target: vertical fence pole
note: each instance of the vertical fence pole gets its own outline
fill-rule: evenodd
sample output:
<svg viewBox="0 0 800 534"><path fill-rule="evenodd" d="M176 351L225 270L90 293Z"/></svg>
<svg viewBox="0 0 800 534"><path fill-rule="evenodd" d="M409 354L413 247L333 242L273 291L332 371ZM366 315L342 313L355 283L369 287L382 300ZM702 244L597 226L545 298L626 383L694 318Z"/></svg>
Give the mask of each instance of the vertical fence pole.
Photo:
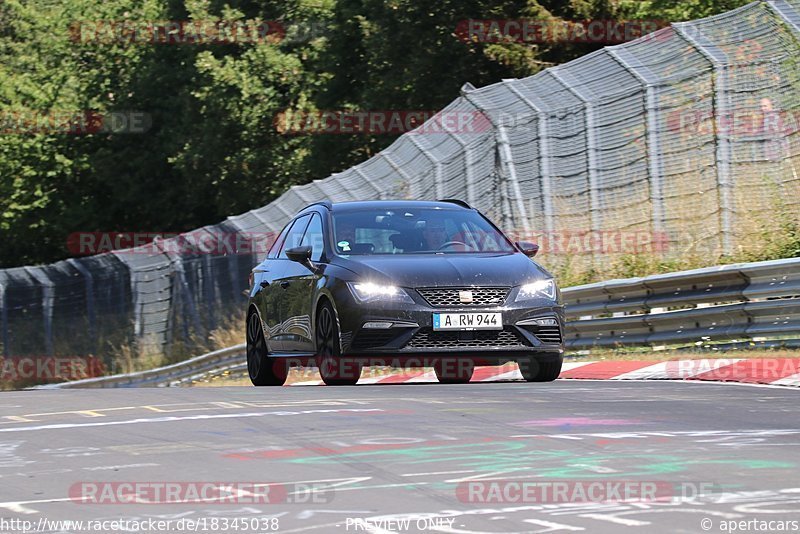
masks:
<svg viewBox="0 0 800 534"><path fill-rule="evenodd" d="M88 324L88 333L90 340L91 349L92 353L97 353L96 313L95 308L94 283L92 274L85 266L75 259L72 258L67 260L67 263L77 270L83 278L85 287L86 308Z"/></svg>
<svg viewBox="0 0 800 534"><path fill-rule="evenodd" d="M503 223L504 229L510 229L515 223L515 216L510 210L509 186L513 189L517 211L522 223L522 230L526 236L530 236L530 225L524 200L522 196L510 142L504 125L486 108L480 104L472 94L473 90L469 89L465 86L462 90L462 96L477 109L485 114L495 129L495 137L499 162L499 169L502 180L500 191L502 196L501 203L504 221Z"/></svg>
<svg viewBox="0 0 800 534"><path fill-rule="evenodd" d="M731 116L731 112L726 83L727 73L727 55L717 47L701 32L699 28L691 23L676 23L672 25L678 35L705 57L713 65L713 94L714 126L716 146L716 163L717 181L720 209L721 245L723 254L731 254L733 250L732 228L734 223L733 194L733 180L730 168L731 160L731 152L730 141L724 124Z"/></svg>
<svg viewBox="0 0 800 534"><path fill-rule="evenodd" d="M533 99L525 95L510 82L504 81L505 86L513 93L535 113L537 118L537 136L539 140L539 170L541 182L542 208L546 233L549 239L553 238L553 233L555 229L553 203L553 196L551 159L549 125L548 117L540 105L536 104Z"/></svg>
<svg viewBox="0 0 800 534"><path fill-rule="evenodd" d="M800 34L800 5L795 4L795 8L786 0L768 0L766 3L768 7L782 19L795 33Z"/></svg>
<svg viewBox="0 0 800 534"><path fill-rule="evenodd" d="M53 327L54 299L54 288L52 282L43 270L35 267L24 267L25 271L35 280L38 282L42 290L42 311L45 340L45 351L48 356L54 356Z"/></svg>
<svg viewBox="0 0 800 534"><path fill-rule="evenodd" d="M462 140L459 136L454 134L448 130L444 131L460 145L465 156L465 186L466 200L469 205L474 207L476 199L474 190L475 186L474 163L471 150L467 142Z"/></svg>
<svg viewBox="0 0 800 534"><path fill-rule="evenodd" d="M577 84L572 83L558 67L553 67L547 70L568 91L584 103L585 115L585 125L587 148L587 166L589 186L590 208L591 231L596 232L601 231L601 204L599 198L599 187L600 179L598 173L599 165L597 159L598 155L597 138L596 140L597 130L594 104L575 87Z"/></svg>
<svg viewBox="0 0 800 534"><path fill-rule="evenodd" d="M391 152L387 149L381 152L382 156L394 171L398 173L410 187L412 179L405 170L403 170L401 166L396 163L391 156Z"/></svg>
<svg viewBox="0 0 800 534"><path fill-rule="evenodd" d="M6 284L0 284L0 322L2 325L3 355L6 357L10 356L9 336L8 317L8 307L6 291Z"/></svg>
<svg viewBox="0 0 800 534"><path fill-rule="evenodd" d="M383 199L384 191L364 172L357 166L353 168L355 173L362 177L366 183L370 185L376 193L378 199Z"/></svg>
<svg viewBox="0 0 800 534"><path fill-rule="evenodd" d="M617 46L605 48L618 63L639 80L646 90L646 129L648 168L650 180L651 219L653 232L658 236L662 235L665 230L665 213L663 185L663 162L658 121L658 77L625 48Z"/></svg>
<svg viewBox="0 0 800 534"><path fill-rule="evenodd" d="M510 142L507 134L506 127L501 124L497 124L498 146L501 162L505 170L504 175L506 175L508 184L512 188L515 199L516 210L522 222L522 228L527 240L530 238L530 226L527 211L519 183Z"/></svg>
<svg viewBox="0 0 800 534"><path fill-rule="evenodd" d="M429 160L434 167L434 182L436 199L441 199L444 197L442 179L442 167L440 162L430 154L427 148L423 146L417 138L419 135L411 133L408 138L413 145Z"/></svg>

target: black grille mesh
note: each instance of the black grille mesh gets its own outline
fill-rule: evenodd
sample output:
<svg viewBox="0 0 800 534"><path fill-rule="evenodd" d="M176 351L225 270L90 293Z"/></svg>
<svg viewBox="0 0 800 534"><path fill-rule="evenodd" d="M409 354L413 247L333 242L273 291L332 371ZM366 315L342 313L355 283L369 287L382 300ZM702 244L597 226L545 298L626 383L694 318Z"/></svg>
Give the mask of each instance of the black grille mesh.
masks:
<svg viewBox="0 0 800 534"><path fill-rule="evenodd" d="M509 288L422 288L417 290L428 303L434 307L474 307L499 306L504 304L509 292ZM472 302L462 302L460 294L467 291L471 292L472 298Z"/></svg>
<svg viewBox="0 0 800 534"><path fill-rule="evenodd" d="M405 347L412 348L422 348L426 349L437 348L479 348L502 347L514 347L527 346L516 333L510 330L494 331L472 331L468 332L434 331L430 329L423 329L416 333Z"/></svg>

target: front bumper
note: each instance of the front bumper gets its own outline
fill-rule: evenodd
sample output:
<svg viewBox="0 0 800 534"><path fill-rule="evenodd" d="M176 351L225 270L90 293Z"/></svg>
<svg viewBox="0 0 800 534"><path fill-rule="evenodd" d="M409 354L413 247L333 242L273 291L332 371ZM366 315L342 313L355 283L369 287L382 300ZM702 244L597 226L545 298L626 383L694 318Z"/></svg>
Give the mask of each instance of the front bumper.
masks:
<svg viewBox="0 0 800 534"><path fill-rule="evenodd" d="M385 302L370 304L357 303L351 295L338 295L337 304L342 341L343 355L379 357L381 356L418 357L437 355L462 355L475 359L479 356L488 363L497 363L531 355L559 357L563 354L564 307L559 302L543 298L514 302L515 291L510 291L504 303L498 306L431 306L417 291L407 289L414 303L399 303ZM452 331L433 331L433 313L498 312L502 314L503 330ZM392 323L390 328L368 329L363 326L370 322ZM555 325L542 326L535 324L535 319L555 319Z"/></svg>

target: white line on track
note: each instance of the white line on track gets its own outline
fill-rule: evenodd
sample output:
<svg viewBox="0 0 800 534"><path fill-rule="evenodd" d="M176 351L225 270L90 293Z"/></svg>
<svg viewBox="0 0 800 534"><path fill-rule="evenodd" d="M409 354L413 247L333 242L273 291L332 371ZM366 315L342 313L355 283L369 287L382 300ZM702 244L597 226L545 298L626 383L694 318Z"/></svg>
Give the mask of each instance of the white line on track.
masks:
<svg viewBox="0 0 800 534"><path fill-rule="evenodd" d="M461 474L465 474L477 472L474 470L463 470L461 471L443 471L437 472L415 473L401 474L400 476L406 477L419 476L429 476L440 475Z"/></svg>
<svg viewBox="0 0 800 534"><path fill-rule="evenodd" d="M0 429L0 433L45 430L52 430L76 428L128 425L154 423L183 421L257 417L312 414L321 413L364 412L383 412L383 409L371 408L347 408L343 409L329 409L296 411L260 412L229 414L220 414L210 415L206 414L189 416L176 416L153 418L143 418L119 421L109 421L89 423L68 423L6 428Z"/></svg>

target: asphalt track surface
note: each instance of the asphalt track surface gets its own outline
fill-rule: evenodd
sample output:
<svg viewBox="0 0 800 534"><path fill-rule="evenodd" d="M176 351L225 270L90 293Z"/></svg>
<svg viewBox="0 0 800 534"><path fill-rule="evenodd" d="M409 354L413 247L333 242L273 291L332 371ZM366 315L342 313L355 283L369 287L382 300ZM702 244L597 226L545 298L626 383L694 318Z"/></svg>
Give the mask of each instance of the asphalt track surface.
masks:
<svg viewBox="0 0 800 534"><path fill-rule="evenodd" d="M101 531L154 532L173 531L224 532L602 532L723 532L736 520L737 532L794 531L800 518L800 422L797 390L713 383L576 381L562 380L550 384L496 383L260 388L243 387L33 391L0 394L0 532L21 532L22 520L32 532L86 532L100 524L64 527L43 520L174 521L168 526L106 523ZM234 503L202 502L119 503L119 492L106 495L104 505L77 501L75 491L90 482L108 490L113 482L211 482L272 484L271 502L247 502L252 493L238 493ZM507 488L521 482L568 482L571 492L592 482L636 481L658 483L658 502L594 502L571 493L546 503L516 501ZM491 488L505 488L507 496L492 494L504 502L469 502L491 496ZM457 490L478 481L484 489L470 496ZM675 494L665 499L664 486Z"/></svg>

